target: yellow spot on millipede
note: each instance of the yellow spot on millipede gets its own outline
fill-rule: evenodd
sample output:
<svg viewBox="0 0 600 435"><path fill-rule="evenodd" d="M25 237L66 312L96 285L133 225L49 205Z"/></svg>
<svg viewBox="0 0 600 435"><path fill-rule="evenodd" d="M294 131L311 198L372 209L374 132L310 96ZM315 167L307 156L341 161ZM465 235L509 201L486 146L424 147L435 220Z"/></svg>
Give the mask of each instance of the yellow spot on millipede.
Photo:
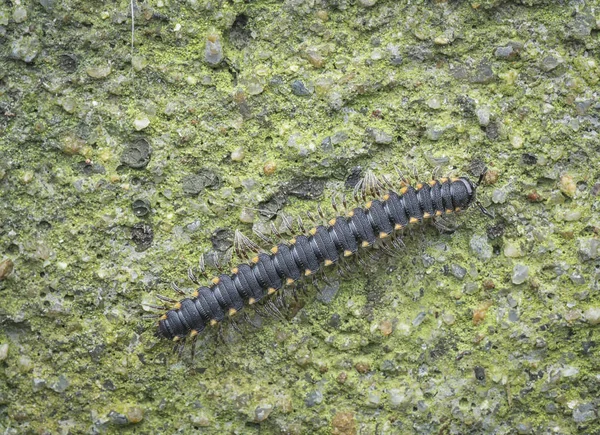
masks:
<svg viewBox="0 0 600 435"><path fill-rule="evenodd" d="M330 226L334 226L336 223L336 219L334 218L332 219L328 222Z"/></svg>
<svg viewBox="0 0 600 435"><path fill-rule="evenodd" d="M402 187L400 190L400 192L402 195L406 193L408 189L408 187Z"/></svg>
<svg viewBox="0 0 600 435"><path fill-rule="evenodd" d="M450 209L446 209L446 213L449 214L453 212L454 211Z"/></svg>
<svg viewBox="0 0 600 435"><path fill-rule="evenodd" d="M268 295L270 295L276 292L277 290L275 288L271 287L269 287L267 291L268 293Z"/></svg>
<svg viewBox="0 0 600 435"><path fill-rule="evenodd" d="M385 194L383 197L384 202L385 201L389 200L390 196L389 194Z"/></svg>
<svg viewBox="0 0 600 435"><path fill-rule="evenodd" d="M291 238L289 242L292 246L293 245L296 243L296 239L295 238L292 238L292 240Z"/></svg>
<svg viewBox="0 0 600 435"><path fill-rule="evenodd" d="M423 214L423 218L426 219L431 217L431 214L427 212L426 212Z"/></svg>
<svg viewBox="0 0 600 435"><path fill-rule="evenodd" d="M365 204L365 208L369 209L369 207L370 209L372 205L372 201L370 201Z"/></svg>
<svg viewBox="0 0 600 435"><path fill-rule="evenodd" d="M197 290L195 290L192 294L193 297L196 298L199 296L199 291Z"/></svg>
<svg viewBox="0 0 600 435"><path fill-rule="evenodd" d="M394 229L397 230L401 230L403 227L403 225L399 224L395 224L395 225Z"/></svg>
<svg viewBox="0 0 600 435"><path fill-rule="evenodd" d="M270 251L271 251L272 254L277 254L278 250L278 247L277 246L273 246Z"/></svg>
<svg viewBox="0 0 600 435"><path fill-rule="evenodd" d="M216 326L218 323L219 322L215 319L211 319L209 323L210 323L211 326Z"/></svg>
<svg viewBox="0 0 600 435"><path fill-rule="evenodd" d="M361 245L363 247L368 247L370 245L368 241L367 242L366 240L362 242Z"/></svg>
<svg viewBox="0 0 600 435"><path fill-rule="evenodd" d="M418 183L416 186L416 189L419 190L423 188L423 184L422 183Z"/></svg>
<svg viewBox="0 0 600 435"><path fill-rule="evenodd" d="M429 180L429 184L432 188L433 187L437 184L437 180L431 180L430 182Z"/></svg>
<svg viewBox="0 0 600 435"><path fill-rule="evenodd" d="M251 261L256 264L257 263L259 262L259 258L260 257L257 256L253 257Z"/></svg>
<svg viewBox="0 0 600 435"><path fill-rule="evenodd" d="M231 269L232 274L238 274L239 270L237 267L235 267Z"/></svg>
<svg viewBox="0 0 600 435"><path fill-rule="evenodd" d="M324 264L325 266L329 266L333 264L333 261L329 260L330 259L325 259Z"/></svg>
<svg viewBox="0 0 600 435"><path fill-rule="evenodd" d="M167 315L165 314L161 316L160 319L161 320L165 320L167 319Z"/></svg>
<svg viewBox="0 0 600 435"><path fill-rule="evenodd" d="M348 212L347 216L349 217L353 217L354 215L354 211L349 211L351 212Z"/></svg>
<svg viewBox="0 0 600 435"><path fill-rule="evenodd" d="M349 250L345 250L343 254L345 256L343 257L348 257L352 255L353 254L352 251Z"/></svg>
<svg viewBox="0 0 600 435"><path fill-rule="evenodd" d="M237 310L234 308L230 308L228 312L228 314L231 318L232 317L237 313Z"/></svg>
<svg viewBox="0 0 600 435"><path fill-rule="evenodd" d="M293 284L294 283L294 279L290 278L287 278L286 280L286 284L289 285Z"/></svg>
<svg viewBox="0 0 600 435"><path fill-rule="evenodd" d="M176 302L174 305L174 309L179 310L181 308L181 304L180 302Z"/></svg>
<svg viewBox="0 0 600 435"><path fill-rule="evenodd" d="M460 212L461 210L461 208L460 207L456 207L455 210L456 212Z"/></svg>
<svg viewBox="0 0 600 435"><path fill-rule="evenodd" d="M190 331L190 337L196 337L194 336L198 335L198 331L194 329Z"/></svg>
<svg viewBox="0 0 600 435"><path fill-rule="evenodd" d="M317 232L317 229L316 228L312 228L309 232L310 234L314 236Z"/></svg>
<svg viewBox="0 0 600 435"><path fill-rule="evenodd" d="M419 219L415 217L411 217L409 220L409 224L410 222L411 224L419 222Z"/></svg>
<svg viewBox="0 0 600 435"><path fill-rule="evenodd" d="M379 238L383 238L381 239L388 237L388 234L384 232L380 232L379 234Z"/></svg>
<svg viewBox="0 0 600 435"><path fill-rule="evenodd" d="M217 277L213 277L211 281L216 285L218 285L220 281L221 280Z"/></svg>
<svg viewBox="0 0 600 435"><path fill-rule="evenodd" d="M305 276L310 276L312 273L313 272L309 269L306 269L305 272Z"/></svg>
<svg viewBox="0 0 600 435"><path fill-rule="evenodd" d="M441 216L443 214L442 211L437 210L435 214L437 215L435 216Z"/></svg>
<svg viewBox="0 0 600 435"><path fill-rule="evenodd" d="M256 299L252 297L248 299L250 300L248 301L249 305L254 305L252 304L256 303Z"/></svg>

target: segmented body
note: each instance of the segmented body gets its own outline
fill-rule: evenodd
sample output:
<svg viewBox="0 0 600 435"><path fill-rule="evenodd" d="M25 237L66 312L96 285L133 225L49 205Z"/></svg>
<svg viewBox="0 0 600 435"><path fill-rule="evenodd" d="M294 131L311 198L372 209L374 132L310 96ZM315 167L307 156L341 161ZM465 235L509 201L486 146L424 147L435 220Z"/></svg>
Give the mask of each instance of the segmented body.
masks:
<svg viewBox="0 0 600 435"><path fill-rule="evenodd" d="M402 188L398 193L390 191L380 200L374 200L367 203L364 208L354 208L346 217L340 216L330 220L328 226L319 226L311 230L309 236L301 235L291 240L289 244L281 243L272 248L270 254L262 253L253 258L251 264L242 264L234 268L231 275L224 274L214 279L211 286L201 286L192 297L181 300L174 309L168 311L159 321L158 331L161 336L175 340L197 335L209 324L215 324L243 309L246 304L252 304L305 276L315 274L321 267L334 264L344 257L348 257L356 253L360 247L370 246L379 238L384 238L412 223L418 223L425 219L463 210L470 206L475 200L476 186L466 177L454 178L445 178Z"/></svg>

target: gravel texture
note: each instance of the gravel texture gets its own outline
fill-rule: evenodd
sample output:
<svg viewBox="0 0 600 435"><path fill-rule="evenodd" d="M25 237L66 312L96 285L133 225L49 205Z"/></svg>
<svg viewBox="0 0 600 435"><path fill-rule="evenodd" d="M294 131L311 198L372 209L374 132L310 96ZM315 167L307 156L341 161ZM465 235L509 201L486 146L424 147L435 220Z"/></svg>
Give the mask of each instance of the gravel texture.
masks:
<svg viewBox="0 0 600 435"><path fill-rule="evenodd" d="M600 151L600 9L597 2L529 0L402 2L381 0L187 1L109 2L39 0L2 2L0 10L0 433L6 434L144 433L295 434L503 434L600 433ZM427 228L408 231L400 255L349 265L353 273L332 274L319 292L307 285L280 315L267 308L245 310L250 318L200 334L193 363L189 346L179 358L170 344L154 337L157 294L175 298L170 282L189 292L194 286L185 276L203 252L208 266L227 260L235 228L247 235L285 229L282 215L303 218L320 203L327 218L334 217L330 198L352 197L351 188L367 168L394 180L397 165L410 179L449 174L470 174L483 164L489 168L478 197L495 218L484 216L476 207L443 223L444 229Z"/></svg>

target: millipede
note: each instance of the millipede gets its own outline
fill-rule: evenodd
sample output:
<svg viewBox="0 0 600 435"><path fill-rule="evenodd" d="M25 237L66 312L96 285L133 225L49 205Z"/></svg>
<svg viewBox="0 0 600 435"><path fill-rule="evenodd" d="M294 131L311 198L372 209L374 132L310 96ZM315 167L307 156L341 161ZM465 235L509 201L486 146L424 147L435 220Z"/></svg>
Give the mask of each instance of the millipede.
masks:
<svg viewBox="0 0 600 435"><path fill-rule="evenodd" d="M209 325L217 325L227 317L235 316L247 305L252 305L305 277L313 275L325 267L331 266L357 254L359 250L373 245L379 240L386 240L411 224L418 224L427 219L436 219L448 214L465 210L475 203L486 214L490 215L476 198L476 191L485 174L485 168L476 184L466 176L434 179L428 182L417 183L414 187L403 178L402 187L396 192L388 181L384 185L370 173L362 181L363 199L366 199L365 190L373 190L379 198L368 201L365 206L351 209L343 216L337 216L329 220L327 225L318 225L303 235L294 236L288 243L281 242L272 247L269 252L259 252L249 262L240 264L232 269L231 274L221 274L213 279L210 285L198 287L192 296L174 302L174 306L159 319L157 335L178 342L190 337L194 346L197 336ZM332 199L333 208L337 211L337 207Z"/></svg>

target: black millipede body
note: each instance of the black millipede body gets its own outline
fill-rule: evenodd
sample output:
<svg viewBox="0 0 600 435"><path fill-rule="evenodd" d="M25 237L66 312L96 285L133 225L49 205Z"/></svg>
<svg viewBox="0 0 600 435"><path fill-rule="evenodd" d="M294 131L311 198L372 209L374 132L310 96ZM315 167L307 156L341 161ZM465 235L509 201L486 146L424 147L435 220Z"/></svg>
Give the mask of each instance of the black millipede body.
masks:
<svg viewBox="0 0 600 435"><path fill-rule="evenodd" d="M356 253L360 247L370 246L378 239L384 238L412 223L417 223L425 219L466 209L475 201L476 185L465 177L455 178L444 178L401 188L398 193L390 191L380 200L374 200L367 203L364 208L355 208L345 217L340 216L330 220L328 226L318 226L312 229L309 236L301 235L294 238L287 244L281 243L271 248L271 254L261 253L252 259L252 264L242 264L232 270L232 275L219 275L210 287L202 286L196 290L192 298L186 298L177 303L175 308L163 315L158 324L159 336L174 340L184 339L187 335L194 337L209 324L213 325L242 310L245 304L253 304L302 277L314 274L323 266L328 266L338 262L341 257L348 257Z"/></svg>

